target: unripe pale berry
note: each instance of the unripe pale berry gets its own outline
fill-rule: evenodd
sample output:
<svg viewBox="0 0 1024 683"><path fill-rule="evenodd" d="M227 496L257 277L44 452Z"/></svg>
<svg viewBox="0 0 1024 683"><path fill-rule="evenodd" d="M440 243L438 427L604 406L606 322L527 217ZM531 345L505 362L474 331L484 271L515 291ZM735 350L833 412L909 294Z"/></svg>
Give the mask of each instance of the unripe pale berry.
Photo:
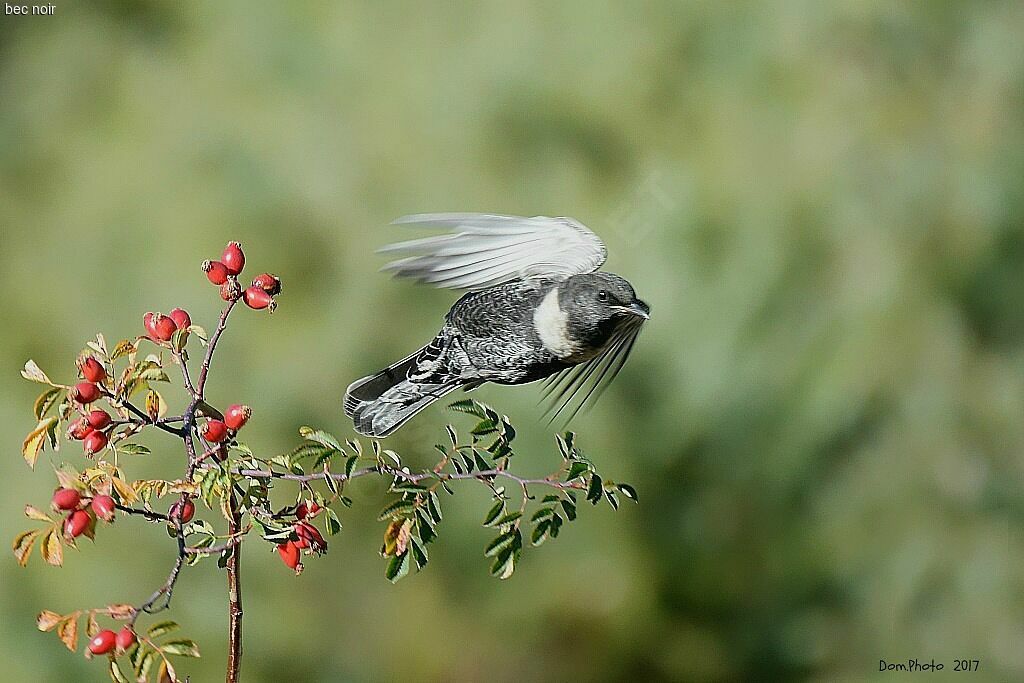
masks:
<svg viewBox="0 0 1024 683"><path fill-rule="evenodd" d="M227 435L227 426L224 421L213 419L209 419L202 429L202 435L205 440L212 443L218 443L224 440Z"/></svg>
<svg viewBox="0 0 1024 683"><path fill-rule="evenodd" d="M277 546L277 550L284 564L293 570L300 571L300 549L293 541L288 541Z"/></svg>
<svg viewBox="0 0 1024 683"><path fill-rule="evenodd" d="M74 510L79 506L81 499L81 495L77 490L70 488L60 488L53 494L52 503L55 508L61 510Z"/></svg>
<svg viewBox="0 0 1024 683"><path fill-rule="evenodd" d="M123 651L128 649L138 641L135 633L129 626L125 626L116 634L116 645L118 649Z"/></svg>
<svg viewBox="0 0 1024 683"><path fill-rule="evenodd" d="M85 419L89 427L99 430L104 429L111 424L111 417L107 412L101 409L96 409L89 412L84 419Z"/></svg>
<svg viewBox="0 0 1024 683"><path fill-rule="evenodd" d="M95 383L101 382L105 379L106 373L102 364L93 357L89 356L81 361L80 368L83 377L88 381Z"/></svg>
<svg viewBox="0 0 1024 683"><path fill-rule="evenodd" d="M247 422L251 415L251 410L248 406L236 404L231 406L225 411L224 418L224 422L229 429L237 430L241 429Z"/></svg>
<svg viewBox="0 0 1024 683"><path fill-rule="evenodd" d="M222 254L221 261L230 275L238 275L244 267L245 259L240 243L233 241L228 243Z"/></svg>
<svg viewBox="0 0 1024 683"><path fill-rule="evenodd" d="M106 629L97 633L90 641L88 647L89 651L94 655L101 655L106 654L113 650L117 643L117 637L112 630Z"/></svg>
<svg viewBox="0 0 1024 683"><path fill-rule="evenodd" d="M87 418L84 417L77 420L70 425L68 432L69 437L76 440L83 440L86 436L94 430L90 425Z"/></svg>
<svg viewBox="0 0 1024 683"><path fill-rule="evenodd" d="M275 275L268 273L263 273L254 278L251 284L262 289L270 295L278 295L281 291L281 280Z"/></svg>
<svg viewBox="0 0 1024 683"><path fill-rule="evenodd" d="M273 309L274 304L273 297L261 288L256 286L251 286L245 290L243 295L246 304L251 308L258 310L264 309L269 307Z"/></svg>
<svg viewBox="0 0 1024 683"><path fill-rule="evenodd" d="M91 507L97 518L107 522L113 521L115 514L115 501L110 495L99 495L92 498Z"/></svg>
<svg viewBox="0 0 1024 683"><path fill-rule="evenodd" d="M83 439L83 447L86 454L93 455L103 450L106 446L108 442L107 436L102 432L94 430Z"/></svg>
<svg viewBox="0 0 1024 683"><path fill-rule="evenodd" d="M174 321L177 329L187 329L191 324L190 316L184 309L176 308L169 313L169 317Z"/></svg>
<svg viewBox="0 0 1024 683"><path fill-rule="evenodd" d="M80 403L85 404L91 403L100 398L100 392L99 387L91 382L79 382L74 387L71 393L74 400Z"/></svg>
<svg viewBox="0 0 1024 683"><path fill-rule="evenodd" d="M229 274L228 270L222 262L218 261L213 261L207 260L201 265L202 269L206 274L210 282L216 285L221 285L226 282Z"/></svg>
<svg viewBox="0 0 1024 683"><path fill-rule="evenodd" d="M169 511L169 517L173 520L179 520L183 524L188 523L194 517L195 511L194 503L190 500L185 500L183 504L180 500L173 504Z"/></svg>
<svg viewBox="0 0 1024 683"><path fill-rule="evenodd" d="M82 535L86 531L91 521L89 514L83 510L75 510L68 515L65 521L63 530L65 535L70 538L76 538Z"/></svg>

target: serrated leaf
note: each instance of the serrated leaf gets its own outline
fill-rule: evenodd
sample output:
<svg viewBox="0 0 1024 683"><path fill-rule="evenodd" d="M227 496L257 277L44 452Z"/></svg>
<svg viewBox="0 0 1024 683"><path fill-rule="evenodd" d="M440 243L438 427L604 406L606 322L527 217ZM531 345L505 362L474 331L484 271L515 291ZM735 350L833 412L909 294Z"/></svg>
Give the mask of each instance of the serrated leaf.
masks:
<svg viewBox="0 0 1024 683"><path fill-rule="evenodd" d="M115 659L109 659L109 670L112 680L116 683L130 683L129 679L126 677L120 669Z"/></svg>
<svg viewBox="0 0 1024 683"><path fill-rule="evenodd" d="M160 646L161 651L166 654L176 655L186 657L197 658L201 656L198 647L195 642L189 639L177 639L165 643Z"/></svg>
<svg viewBox="0 0 1024 683"><path fill-rule="evenodd" d="M337 514L332 508L326 508L325 515L325 528L328 534L333 536L341 530L342 526Z"/></svg>
<svg viewBox="0 0 1024 683"><path fill-rule="evenodd" d="M482 419L486 417L486 409L483 405L472 399L464 399L452 403L448 405L448 409L456 412L460 412L472 415L478 418Z"/></svg>
<svg viewBox="0 0 1024 683"><path fill-rule="evenodd" d="M31 505L25 505L24 512L25 516L33 520L53 523L53 521L47 514Z"/></svg>
<svg viewBox="0 0 1024 683"><path fill-rule="evenodd" d="M151 451L149 448L141 444L133 443L124 443L117 446L117 451L126 455L141 456L150 455Z"/></svg>
<svg viewBox="0 0 1024 683"><path fill-rule="evenodd" d="M60 621L64 619L64 616L49 610L42 610L37 617L37 629L44 632L48 632L57 626Z"/></svg>
<svg viewBox="0 0 1024 683"><path fill-rule="evenodd" d="M29 560L32 549L36 539L42 530L34 529L20 533L16 536L12 544L12 549L20 566L25 567Z"/></svg>
<svg viewBox="0 0 1024 683"><path fill-rule="evenodd" d="M56 386L38 366L35 361L30 359L25 364L21 372L22 377L30 381L44 384L48 384L52 386Z"/></svg>
<svg viewBox="0 0 1024 683"><path fill-rule="evenodd" d="M580 461L574 461L570 467L570 469L566 477L566 481L570 481L584 474L591 469L587 463Z"/></svg>
<svg viewBox="0 0 1024 683"><path fill-rule="evenodd" d="M493 556L513 544L518 530L513 530L500 535L495 538L485 547L484 556L489 557Z"/></svg>
<svg viewBox="0 0 1024 683"><path fill-rule="evenodd" d="M335 436L322 430L318 430L307 426L303 426L298 430L301 437L341 452L343 448Z"/></svg>
<svg viewBox="0 0 1024 683"><path fill-rule="evenodd" d="M530 519L531 523L536 522L546 517L550 516L554 514L554 509L550 507L545 507L537 510Z"/></svg>
<svg viewBox="0 0 1024 683"><path fill-rule="evenodd" d="M414 508L414 503L411 501L399 500L383 508L378 517L378 521L383 521L392 517L399 517L403 516Z"/></svg>
<svg viewBox="0 0 1024 683"><path fill-rule="evenodd" d="M77 612L75 615L65 619L58 624L57 629L57 634L60 639L69 650L73 652L77 650L78 629Z"/></svg>
<svg viewBox="0 0 1024 683"><path fill-rule="evenodd" d="M565 514L569 521L573 521L576 519L577 515L576 507L575 503L569 500L561 500L561 506Z"/></svg>
<svg viewBox="0 0 1024 683"><path fill-rule="evenodd" d="M540 521L533 530L531 537L531 543L535 546L540 546L547 540L549 531L551 526L551 519Z"/></svg>
<svg viewBox="0 0 1024 683"><path fill-rule="evenodd" d="M135 669L137 676L140 681L147 681L153 665L158 659L157 653L150 647L140 648L140 653Z"/></svg>
<svg viewBox="0 0 1024 683"><path fill-rule="evenodd" d="M414 538L411 540L411 547L412 555L418 570L423 568L429 563L429 557L425 548Z"/></svg>
<svg viewBox="0 0 1024 683"><path fill-rule="evenodd" d="M42 420L36 426L26 437L22 446L22 453L25 460L28 465L33 468L45 444L48 432L58 424L58 418L54 417L50 417Z"/></svg>
<svg viewBox="0 0 1024 683"><path fill-rule="evenodd" d="M41 555L46 562L53 566L62 566L63 560L63 549L59 532L57 526L53 526L45 532L42 538L40 546Z"/></svg>
<svg viewBox="0 0 1024 683"><path fill-rule="evenodd" d="M491 574L499 579L504 580L512 576L515 568L516 554L512 547L508 547L498 554L494 563L491 568Z"/></svg>
<svg viewBox="0 0 1024 683"><path fill-rule="evenodd" d="M166 620L155 624L150 627L147 632L150 639L154 639L159 638L180 628L179 624L170 620Z"/></svg>
<svg viewBox="0 0 1024 683"><path fill-rule="evenodd" d="M124 356L128 356L137 352L136 345L131 340L125 339L120 341L119 341L111 353L110 356L111 361L115 361Z"/></svg>
<svg viewBox="0 0 1024 683"><path fill-rule="evenodd" d="M591 502L595 505L601 500L603 490L602 487L602 480L600 476L595 473L591 478L587 493L587 500Z"/></svg>
<svg viewBox="0 0 1024 683"><path fill-rule="evenodd" d="M410 553L407 552L402 554L391 557L386 568L385 575L386 579L393 583L395 583L408 574L410 567Z"/></svg>
<svg viewBox="0 0 1024 683"><path fill-rule="evenodd" d="M501 526L512 522L518 519L522 516L522 511L516 510L506 514L499 519L495 522L494 526Z"/></svg>
<svg viewBox="0 0 1024 683"><path fill-rule="evenodd" d="M42 420L55 404L63 398L64 393L64 389L57 387L51 387L38 396L32 409L37 420Z"/></svg>
<svg viewBox="0 0 1024 683"><path fill-rule="evenodd" d="M632 486L628 484L623 483L621 484L616 484L616 488L625 496L629 499L638 504L638 495L636 489Z"/></svg>
<svg viewBox="0 0 1024 683"><path fill-rule="evenodd" d="M504 500L498 500L488 512L482 525L486 527L492 526L504 510L506 504Z"/></svg>

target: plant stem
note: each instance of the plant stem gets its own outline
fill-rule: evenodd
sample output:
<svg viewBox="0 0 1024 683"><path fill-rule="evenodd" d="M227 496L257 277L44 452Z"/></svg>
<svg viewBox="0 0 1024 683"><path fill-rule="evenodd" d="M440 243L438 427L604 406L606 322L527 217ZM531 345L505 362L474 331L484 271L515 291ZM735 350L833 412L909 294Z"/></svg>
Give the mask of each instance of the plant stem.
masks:
<svg viewBox="0 0 1024 683"><path fill-rule="evenodd" d="M227 560L228 591L229 603L229 641L226 683L237 683L239 675L240 663L242 652L242 618L243 614L240 572L240 556L241 544L236 542ZM229 524L229 534L233 535L239 533L241 525L241 516L235 494L232 492L229 502L229 509L231 517Z"/></svg>

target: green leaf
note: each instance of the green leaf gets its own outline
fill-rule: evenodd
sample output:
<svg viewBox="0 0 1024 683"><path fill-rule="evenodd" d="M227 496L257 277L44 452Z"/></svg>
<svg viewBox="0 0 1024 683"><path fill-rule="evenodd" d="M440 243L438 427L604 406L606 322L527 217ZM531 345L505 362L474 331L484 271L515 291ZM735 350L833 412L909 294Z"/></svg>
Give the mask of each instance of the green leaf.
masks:
<svg viewBox="0 0 1024 683"><path fill-rule="evenodd" d="M408 512L414 509L414 502L405 500L399 500L383 508L378 517L378 521L383 521L389 518L395 518L404 516Z"/></svg>
<svg viewBox="0 0 1024 683"><path fill-rule="evenodd" d="M495 524L495 526L501 526L512 522L518 519L522 516L522 512L518 510L514 511L506 514L498 520Z"/></svg>
<svg viewBox="0 0 1024 683"><path fill-rule="evenodd" d="M483 523L483 526L487 527L492 526L504 510L506 504L504 500L498 500L487 514Z"/></svg>
<svg viewBox="0 0 1024 683"><path fill-rule="evenodd" d="M63 397L64 389L57 387L52 387L45 390L36 400L33 407L34 414L37 420L42 420L54 405Z"/></svg>
<svg viewBox="0 0 1024 683"><path fill-rule="evenodd" d="M408 574L410 567L410 554L408 550L400 555L391 557L385 572L385 576L390 582L395 583Z"/></svg>
<svg viewBox="0 0 1024 683"><path fill-rule="evenodd" d="M116 450L123 454L130 455L143 456L151 454L151 450L147 447L143 445L135 443L125 443L117 446Z"/></svg>
<svg viewBox="0 0 1024 683"><path fill-rule="evenodd" d="M486 407L472 399L463 399L449 404L448 409L457 412L466 413L482 419L486 417Z"/></svg>
<svg viewBox="0 0 1024 683"><path fill-rule="evenodd" d="M613 491L607 490L604 493L609 503L613 509L618 510L619 506L619 503L617 495Z"/></svg>
<svg viewBox="0 0 1024 683"><path fill-rule="evenodd" d="M116 683L130 683L128 678L121 671L115 659L109 659L109 670L112 680Z"/></svg>
<svg viewBox="0 0 1024 683"><path fill-rule="evenodd" d="M616 488L625 496L631 500L635 503L638 503L638 495L636 489L632 486L628 484L623 483L621 484L616 484Z"/></svg>
<svg viewBox="0 0 1024 683"><path fill-rule="evenodd" d="M147 632L150 639L155 639L172 632L180 628L179 624L173 621L168 620L166 621L158 622L150 627Z"/></svg>
<svg viewBox="0 0 1024 683"><path fill-rule="evenodd" d="M197 658L201 656L198 647L194 641L187 639L177 639L165 643L160 646L161 651L167 654Z"/></svg>
<svg viewBox="0 0 1024 683"><path fill-rule="evenodd" d="M142 652L136 667L136 672L140 680L147 680L153 664L158 660L157 652L147 646Z"/></svg>
<svg viewBox="0 0 1024 683"><path fill-rule="evenodd" d="M546 517L550 516L554 514L554 508L550 507L544 507L537 510L530 519L531 523L536 522Z"/></svg>
<svg viewBox="0 0 1024 683"><path fill-rule="evenodd" d="M603 490L602 487L602 480L600 476L595 473L591 478L587 494L587 500L591 502L595 505L601 500Z"/></svg>
<svg viewBox="0 0 1024 683"><path fill-rule="evenodd" d="M315 457L319 458L325 455L329 457L340 450L317 442L308 442L300 445L293 449L288 455L290 464L305 458L311 457Z"/></svg>
<svg viewBox="0 0 1024 683"><path fill-rule="evenodd" d="M590 470L590 466L586 463L581 461L574 461L571 466L565 481L570 481L584 474Z"/></svg>
<svg viewBox="0 0 1024 683"><path fill-rule="evenodd" d="M491 568L491 574L496 577L502 580L508 579L514 572L517 553L515 549L511 546L506 548L498 554Z"/></svg>
<svg viewBox="0 0 1024 683"><path fill-rule="evenodd" d="M330 508L326 508L325 513L325 527L328 534L333 536L341 530L342 526L336 512Z"/></svg>
<svg viewBox="0 0 1024 683"><path fill-rule="evenodd" d="M567 518L570 522L575 520L577 516L576 506L575 503L569 500L561 500L561 506L563 509Z"/></svg>
<svg viewBox="0 0 1024 683"><path fill-rule="evenodd" d="M439 523L443 517L441 512L440 501L436 491L430 491L430 492L427 498L427 503L428 511L435 522Z"/></svg>
<svg viewBox="0 0 1024 683"><path fill-rule="evenodd" d="M425 548L414 537L410 539L412 555L418 570L423 568L429 563L429 557Z"/></svg>
<svg viewBox="0 0 1024 683"><path fill-rule="evenodd" d="M486 547L484 553L485 557L491 557L513 544L518 533L518 530L513 530L495 537Z"/></svg>
<svg viewBox="0 0 1024 683"><path fill-rule="evenodd" d="M341 452L343 448L337 438L331 434L321 430L317 430L307 426L303 426L298 430L301 437Z"/></svg>
<svg viewBox="0 0 1024 683"><path fill-rule="evenodd" d="M534 546L541 546L548 537L551 524L551 520L544 520L537 524L532 533L531 537L531 541Z"/></svg>
<svg viewBox="0 0 1024 683"><path fill-rule="evenodd" d="M427 487L421 484L416 483L403 480L399 480L390 487L390 491L394 493L408 493L417 494L426 491Z"/></svg>

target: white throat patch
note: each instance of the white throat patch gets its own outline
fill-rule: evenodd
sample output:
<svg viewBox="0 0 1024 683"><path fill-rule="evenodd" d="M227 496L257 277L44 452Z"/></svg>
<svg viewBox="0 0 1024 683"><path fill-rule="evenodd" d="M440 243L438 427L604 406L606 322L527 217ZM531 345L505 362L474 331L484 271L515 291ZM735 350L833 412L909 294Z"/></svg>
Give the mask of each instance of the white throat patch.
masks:
<svg viewBox="0 0 1024 683"><path fill-rule="evenodd" d="M568 336L567 325L567 314L559 307L558 288L554 287L544 298L539 306L535 309L533 319L534 326L544 347L560 359L567 359L573 356L581 350L579 345L574 343Z"/></svg>

